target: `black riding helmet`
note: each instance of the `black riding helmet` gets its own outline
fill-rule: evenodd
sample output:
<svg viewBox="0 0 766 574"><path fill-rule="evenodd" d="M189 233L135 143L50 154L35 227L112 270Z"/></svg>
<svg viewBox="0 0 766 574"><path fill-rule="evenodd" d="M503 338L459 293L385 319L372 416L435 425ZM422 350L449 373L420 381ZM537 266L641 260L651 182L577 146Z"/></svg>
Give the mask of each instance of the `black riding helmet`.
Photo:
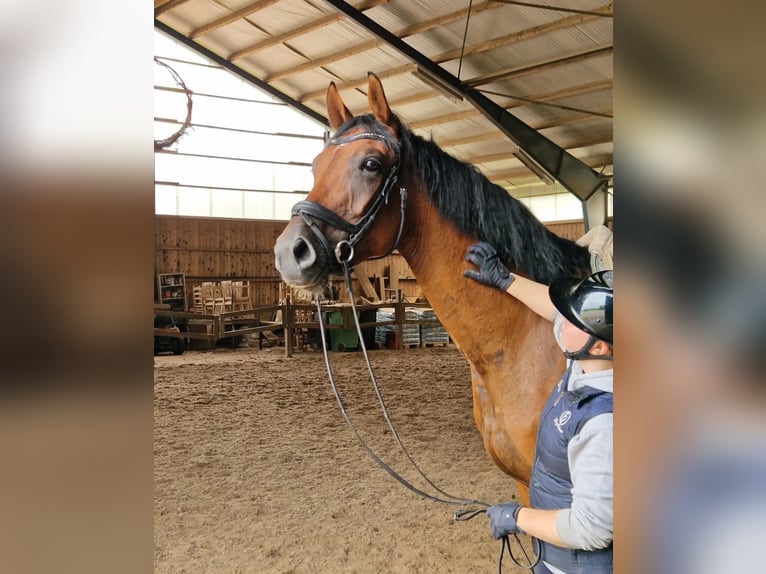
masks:
<svg viewBox="0 0 766 574"><path fill-rule="evenodd" d="M559 312L574 325L598 339L613 345L613 271L609 270L596 273L584 279L563 279L555 281L549 288L549 295L554 305Z"/></svg>

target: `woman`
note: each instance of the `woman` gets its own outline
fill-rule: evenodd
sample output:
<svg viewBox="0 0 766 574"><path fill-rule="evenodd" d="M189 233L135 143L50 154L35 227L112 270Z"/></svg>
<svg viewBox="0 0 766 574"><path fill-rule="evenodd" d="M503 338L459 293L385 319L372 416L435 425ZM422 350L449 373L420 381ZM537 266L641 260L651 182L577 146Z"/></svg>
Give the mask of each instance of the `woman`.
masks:
<svg viewBox="0 0 766 574"><path fill-rule="evenodd" d="M464 271L464 275L485 285L499 289L516 298L542 317L554 323L553 333L567 360L567 369L551 393L540 416L530 487L530 507L524 507L515 502L494 505L487 510L493 537L498 538L517 532L524 532L541 540L541 560L533 571L537 574L599 574L612 572L613 504L613 419L612 317L613 301L612 271L602 271L583 280L575 279L554 282L550 287L511 273L499 260L495 249L487 243L480 242L469 247L465 259L478 268Z"/></svg>

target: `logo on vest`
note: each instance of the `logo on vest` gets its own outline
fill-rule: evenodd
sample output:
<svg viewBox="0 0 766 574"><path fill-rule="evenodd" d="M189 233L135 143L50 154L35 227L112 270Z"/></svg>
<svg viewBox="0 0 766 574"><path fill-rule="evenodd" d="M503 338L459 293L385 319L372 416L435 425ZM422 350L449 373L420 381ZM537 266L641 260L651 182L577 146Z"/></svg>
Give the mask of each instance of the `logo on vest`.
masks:
<svg viewBox="0 0 766 574"><path fill-rule="evenodd" d="M563 430L562 427L570 420L571 416L571 411L567 410L562 413L559 417L555 417L553 422L559 432L563 434Z"/></svg>

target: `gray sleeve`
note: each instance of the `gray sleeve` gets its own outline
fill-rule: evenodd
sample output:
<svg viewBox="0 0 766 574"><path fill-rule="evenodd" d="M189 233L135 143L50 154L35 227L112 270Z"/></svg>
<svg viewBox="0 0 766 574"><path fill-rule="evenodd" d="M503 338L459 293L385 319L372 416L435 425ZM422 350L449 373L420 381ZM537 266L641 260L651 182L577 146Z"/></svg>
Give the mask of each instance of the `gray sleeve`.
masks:
<svg viewBox="0 0 766 574"><path fill-rule="evenodd" d="M560 511L557 517L556 525L561 540L567 547L589 550L594 550L608 546L613 537L613 414L607 413L595 417L586 423L579 434L569 442L568 457L573 486L572 490L573 500L570 508Z"/></svg>

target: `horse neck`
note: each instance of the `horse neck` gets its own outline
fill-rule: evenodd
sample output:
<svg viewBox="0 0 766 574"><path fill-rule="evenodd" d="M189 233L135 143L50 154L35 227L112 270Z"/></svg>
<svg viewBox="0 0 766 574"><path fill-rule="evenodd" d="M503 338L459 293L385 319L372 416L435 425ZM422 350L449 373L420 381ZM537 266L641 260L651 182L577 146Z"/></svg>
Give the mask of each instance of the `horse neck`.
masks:
<svg viewBox="0 0 766 574"><path fill-rule="evenodd" d="M527 349L518 336L518 325L523 324L529 333L542 328L550 340L550 324L536 315L516 299L498 290L481 285L463 276L463 270L469 267L463 260L466 250L477 239L461 233L439 215L437 208L429 201L424 193L411 193L407 216L407 231L403 236L398 249L408 262L424 294L445 328L472 364L480 366L493 342L504 347L506 356L523 354ZM512 340L517 344L509 345Z"/></svg>
<svg viewBox="0 0 766 574"><path fill-rule="evenodd" d="M469 266L463 260L466 248L477 239L459 232L440 215L425 193L415 192L410 194L405 232L399 245L399 250L408 262L420 286L440 321L467 360L471 368L474 405L474 417L488 455L503 471L525 483L530 479L537 421L547 395L564 369L563 357L556 347L549 322L539 317L513 297L496 289L481 285L463 276L463 270Z"/></svg>

